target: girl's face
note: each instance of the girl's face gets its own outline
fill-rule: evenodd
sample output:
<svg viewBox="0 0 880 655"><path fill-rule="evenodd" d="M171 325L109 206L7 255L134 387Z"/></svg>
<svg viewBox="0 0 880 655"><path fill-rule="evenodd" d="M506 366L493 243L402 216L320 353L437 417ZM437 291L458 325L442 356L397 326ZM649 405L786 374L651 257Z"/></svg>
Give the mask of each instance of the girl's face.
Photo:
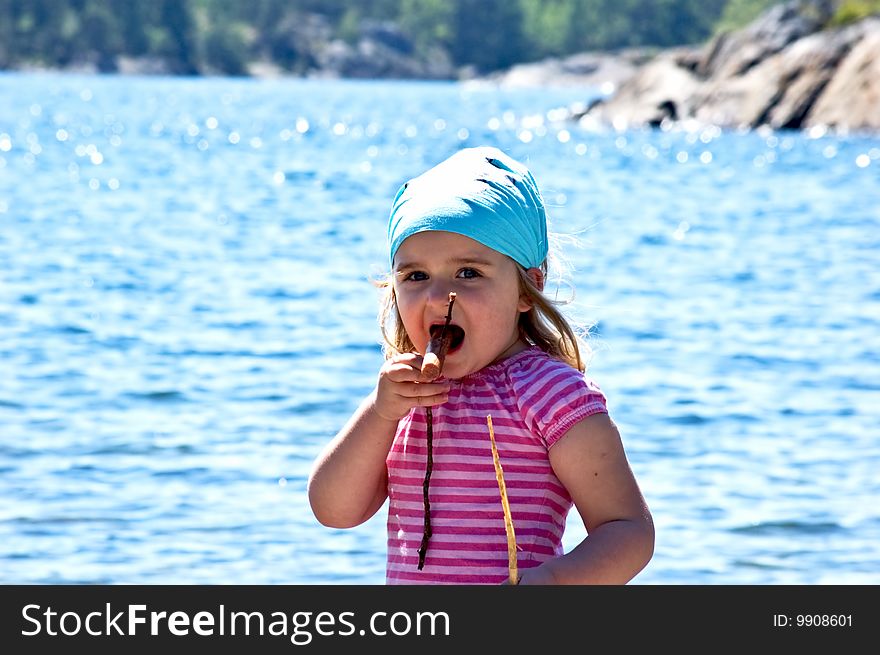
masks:
<svg viewBox="0 0 880 655"><path fill-rule="evenodd" d="M520 313L529 310L532 306L520 295L517 265L512 259L469 238L455 233L436 231L425 231L413 235L404 240L395 254L393 280L398 309L406 332L418 351L424 353L429 340L431 326L443 326L447 312L450 292L456 293L451 323L460 327L464 333L463 340L453 342L443 364L443 376L456 379L477 371L492 363L523 350L528 345L519 337L518 322Z"/></svg>

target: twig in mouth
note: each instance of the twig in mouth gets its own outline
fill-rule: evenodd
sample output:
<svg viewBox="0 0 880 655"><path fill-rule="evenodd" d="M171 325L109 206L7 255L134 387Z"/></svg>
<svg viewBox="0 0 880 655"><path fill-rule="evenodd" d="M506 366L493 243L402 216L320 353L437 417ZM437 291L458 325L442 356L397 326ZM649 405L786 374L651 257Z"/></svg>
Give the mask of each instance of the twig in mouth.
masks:
<svg viewBox="0 0 880 655"><path fill-rule="evenodd" d="M448 308L444 324L441 330L430 338L425 353L421 370L422 377L428 381L436 379L441 373L446 354L451 344L452 336L448 329L451 321L452 313L452 308L456 298L456 292L450 292Z"/></svg>
<svg viewBox="0 0 880 655"><path fill-rule="evenodd" d="M447 335L447 329L451 321L453 305L456 297L455 292L450 292L448 308L444 325L437 336L431 339L427 347L421 371L424 377L433 380L440 376L445 356L451 341L451 335ZM426 471L423 483L424 515L424 526L422 539L418 552L419 557L418 570L422 570L424 566L428 545L432 532L430 517L430 511L429 488L433 465L433 415L431 407L426 407L426 430L427 448Z"/></svg>

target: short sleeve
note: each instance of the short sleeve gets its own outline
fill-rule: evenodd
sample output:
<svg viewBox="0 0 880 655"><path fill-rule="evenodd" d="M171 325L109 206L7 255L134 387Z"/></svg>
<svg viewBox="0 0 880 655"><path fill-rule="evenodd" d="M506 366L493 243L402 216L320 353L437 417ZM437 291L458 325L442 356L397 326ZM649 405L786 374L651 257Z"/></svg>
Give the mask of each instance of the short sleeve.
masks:
<svg viewBox="0 0 880 655"><path fill-rule="evenodd" d="M551 359L538 360L541 365L529 371L518 380L517 398L523 418L531 432L541 438L548 450L576 423L593 414L607 413L606 397L596 382L563 362Z"/></svg>

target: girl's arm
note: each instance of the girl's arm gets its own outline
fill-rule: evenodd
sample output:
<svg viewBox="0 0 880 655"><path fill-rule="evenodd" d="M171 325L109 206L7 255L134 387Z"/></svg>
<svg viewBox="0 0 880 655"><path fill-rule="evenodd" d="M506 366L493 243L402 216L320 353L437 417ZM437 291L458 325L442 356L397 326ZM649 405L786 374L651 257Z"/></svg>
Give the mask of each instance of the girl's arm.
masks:
<svg viewBox="0 0 880 655"><path fill-rule="evenodd" d="M571 496L584 522L588 535L578 546L564 556L550 560L538 567L523 571L522 584L625 584L644 568L654 553L654 529L652 517L628 463L617 428L608 415L602 413L592 415L575 424L549 451L552 468Z"/></svg>
<svg viewBox="0 0 880 655"><path fill-rule="evenodd" d="M419 382L422 356L414 354L402 354L386 361L381 370L376 388L363 402L339 433L324 449L314 463L308 483L309 502L317 520L328 527L341 528L354 527L371 518L382 505L387 497L387 476L386 459L395 435L398 423L414 406L431 406L446 402L449 389L448 382L429 383Z"/></svg>

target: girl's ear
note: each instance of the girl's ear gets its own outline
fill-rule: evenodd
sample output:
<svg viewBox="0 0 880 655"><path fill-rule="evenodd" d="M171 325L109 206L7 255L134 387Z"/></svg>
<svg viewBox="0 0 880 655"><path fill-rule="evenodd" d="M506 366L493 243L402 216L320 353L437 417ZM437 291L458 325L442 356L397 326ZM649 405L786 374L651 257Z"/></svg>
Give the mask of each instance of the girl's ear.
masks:
<svg viewBox="0 0 880 655"><path fill-rule="evenodd" d="M534 284L539 291L543 292L545 280L544 274L542 270L533 266L526 271L527 276L531 279Z"/></svg>
<svg viewBox="0 0 880 655"><path fill-rule="evenodd" d="M543 291L545 279L544 274L541 269L533 267L526 270L525 273L537 289L539 291ZM532 309L533 305L528 294L524 293L520 296L518 310L521 312L526 312Z"/></svg>

